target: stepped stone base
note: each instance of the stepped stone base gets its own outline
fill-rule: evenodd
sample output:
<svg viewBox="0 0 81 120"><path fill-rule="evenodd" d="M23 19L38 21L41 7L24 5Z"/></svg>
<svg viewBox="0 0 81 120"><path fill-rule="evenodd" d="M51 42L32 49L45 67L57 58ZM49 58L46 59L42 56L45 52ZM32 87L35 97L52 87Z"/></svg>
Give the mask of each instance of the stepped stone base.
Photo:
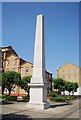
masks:
<svg viewBox="0 0 81 120"><path fill-rule="evenodd" d="M28 108L41 109L45 109L49 108L49 106L48 102L36 103L34 103L28 102L26 107Z"/></svg>

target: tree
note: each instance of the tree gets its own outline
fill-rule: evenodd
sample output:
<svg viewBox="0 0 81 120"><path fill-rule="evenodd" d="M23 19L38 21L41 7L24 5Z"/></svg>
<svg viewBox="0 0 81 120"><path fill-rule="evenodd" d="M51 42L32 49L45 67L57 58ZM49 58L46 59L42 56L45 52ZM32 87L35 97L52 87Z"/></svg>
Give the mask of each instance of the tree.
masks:
<svg viewBox="0 0 81 120"><path fill-rule="evenodd" d="M19 73L12 71L6 71L8 72L4 72L2 76L2 88L4 84L4 87L8 89L9 93L9 96L11 92L16 86L17 85L18 86L21 79L21 77L20 73Z"/></svg>
<svg viewBox="0 0 81 120"><path fill-rule="evenodd" d="M58 93L61 94L62 90L64 93L65 89L65 81L61 78L57 78L55 79L54 79L53 83L54 81L54 89L56 89L57 90L58 88Z"/></svg>
<svg viewBox="0 0 81 120"><path fill-rule="evenodd" d="M74 95L74 92L77 92L77 88L79 87L78 83L75 82L74 84L73 82L74 88L72 92Z"/></svg>
<svg viewBox="0 0 81 120"><path fill-rule="evenodd" d="M67 92L68 90L70 96L71 91L75 90L74 89L74 83L72 82L68 82L67 80L65 88Z"/></svg>
<svg viewBox="0 0 81 120"><path fill-rule="evenodd" d="M29 88L28 83L30 83L31 76L26 76L22 78L20 84L21 88L27 91L28 95L29 98L29 92L30 86Z"/></svg>
<svg viewBox="0 0 81 120"><path fill-rule="evenodd" d="M7 82L6 81L6 76L4 72L0 73L0 84L2 87L2 94L4 94L4 91L6 87Z"/></svg>
<svg viewBox="0 0 81 120"><path fill-rule="evenodd" d="M70 95L71 91L73 96L74 92L77 92L78 85L79 84L75 82L75 83L63 80L62 78L57 78L53 80L54 85L53 83L54 87L54 89L58 90L58 94L59 93L63 92L65 96L65 90L69 92L69 96Z"/></svg>
<svg viewBox="0 0 81 120"><path fill-rule="evenodd" d="M2 87L2 73L0 73L0 87Z"/></svg>

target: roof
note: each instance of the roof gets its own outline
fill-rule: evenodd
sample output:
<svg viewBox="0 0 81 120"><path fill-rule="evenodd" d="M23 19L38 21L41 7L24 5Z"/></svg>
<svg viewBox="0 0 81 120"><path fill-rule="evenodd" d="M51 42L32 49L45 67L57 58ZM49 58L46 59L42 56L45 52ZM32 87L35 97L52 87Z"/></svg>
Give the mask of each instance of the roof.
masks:
<svg viewBox="0 0 81 120"><path fill-rule="evenodd" d="M20 59L20 64L27 62L23 59L21 58L19 58L19 57L14 54L10 54L7 58L6 56L6 60L11 56L13 55L14 56L18 58L19 59Z"/></svg>
<svg viewBox="0 0 81 120"><path fill-rule="evenodd" d="M6 57L6 59L13 55L14 56L18 58L20 58L18 56L12 53Z"/></svg>
<svg viewBox="0 0 81 120"><path fill-rule="evenodd" d="M47 70L44 71L50 74L54 74L52 73Z"/></svg>
<svg viewBox="0 0 81 120"><path fill-rule="evenodd" d="M62 66L57 68L59 69L68 64L72 64L72 65L80 68L80 67L70 62L67 63Z"/></svg>
<svg viewBox="0 0 81 120"><path fill-rule="evenodd" d="M6 47L1 47L1 49L7 48L12 49L13 49L12 46L4 46Z"/></svg>
<svg viewBox="0 0 81 120"><path fill-rule="evenodd" d="M34 64L28 61L25 61L22 65L26 64L27 63L31 64L32 65Z"/></svg>
<svg viewBox="0 0 81 120"><path fill-rule="evenodd" d="M18 55L15 50L14 50L12 46L7 46L5 47L1 47L1 49L9 48L10 49L6 50L6 52L13 51L18 57ZM2 51L3 54L5 51Z"/></svg>
<svg viewBox="0 0 81 120"><path fill-rule="evenodd" d="M26 61L24 59L20 58L20 63L21 65L25 63Z"/></svg>

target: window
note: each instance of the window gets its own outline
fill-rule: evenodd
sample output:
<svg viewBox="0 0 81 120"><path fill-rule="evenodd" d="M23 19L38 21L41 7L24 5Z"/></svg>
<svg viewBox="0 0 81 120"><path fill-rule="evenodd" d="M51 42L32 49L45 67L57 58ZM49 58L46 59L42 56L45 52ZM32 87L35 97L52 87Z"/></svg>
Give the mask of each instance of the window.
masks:
<svg viewBox="0 0 81 120"><path fill-rule="evenodd" d="M6 94L8 90L7 89L6 87L4 91Z"/></svg>
<svg viewBox="0 0 81 120"><path fill-rule="evenodd" d="M25 93L28 93L27 90L24 90Z"/></svg>
<svg viewBox="0 0 81 120"><path fill-rule="evenodd" d="M76 70L73 71L76 72Z"/></svg>
<svg viewBox="0 0 81 120"><path fill-rule="evenodd" d="M14 88L11 92L11 93L15 93L16 92Z"/></svg>
<svg viewBox="0 0 81 120"><path fill-rule="evenodd" d="M16 68L13 68L12 71L16 72Z"/></svg>
<svg viewBox="0 0 81 120"><path fill-rule="evenodd" d="M63 72L65 72L64 69Z"/></svg>
<svg viewBox="0 0 81 120"><path fill-rule="evenodd" d="M6 71L9 71L9 68L7 68Z"/></svg>
<svg viewBox="0 0 81 120"><path fill-rule="evenodd" d="M13 69L14 72L16 72L16 69Z"/></svg>
<svg viewBox="0 0 81 120"><path fill-rule="evenodd" d="M27 67L26 69L26 73L30 72L29 71Z"/></svg>
<svg viewBox="0 0 81 120"><path fill-rule="evenodd" d="M62 77L65 78L65 76Z"/></svg>
<svg viewBox="0 0 81 120"><path fill-rule="evenodd" d="M6 63L7 67L8 66L10 62L8 60Z"/></svg>
<svg viewBox="0 0 81 120"><path fill-rule="evenodd" d="M73 77L76 78L76 75Z"/></svg>
<svg viewBox="0 0 81 120"><path fill-rule="evenodd" d="M70 72L70 70L67 71Z"/></svg>
<svg viewBox="0 0 81 120"><path fill-rule="evenodd" d="M70 76L67 77L70 78Z"/></svg>
<svg viewBox="0 0 81 120"><path fill-rule="evenodd" d="M15 60L14 63L15 66L17 64L17 60Z"/></svg>

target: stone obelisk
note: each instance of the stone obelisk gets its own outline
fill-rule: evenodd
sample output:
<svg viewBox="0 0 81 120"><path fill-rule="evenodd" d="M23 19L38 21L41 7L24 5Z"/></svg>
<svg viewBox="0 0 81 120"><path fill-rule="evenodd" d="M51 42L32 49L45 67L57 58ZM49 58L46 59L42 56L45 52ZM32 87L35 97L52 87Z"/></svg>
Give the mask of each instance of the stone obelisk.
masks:
<svg viewBox="0 0 81 120"><path fill-rule="evenodd" d="M39 15L37 16L36 27L36 31L35 40L34 55L34 60L33 75L31 81L30 85L29 83L30 89L30 100L27 105L27 107L39 109L44 109L49 107L49 105L47 101L47 83L45 75L45 50L44 35L44 17L43 15Z"/></svg>

